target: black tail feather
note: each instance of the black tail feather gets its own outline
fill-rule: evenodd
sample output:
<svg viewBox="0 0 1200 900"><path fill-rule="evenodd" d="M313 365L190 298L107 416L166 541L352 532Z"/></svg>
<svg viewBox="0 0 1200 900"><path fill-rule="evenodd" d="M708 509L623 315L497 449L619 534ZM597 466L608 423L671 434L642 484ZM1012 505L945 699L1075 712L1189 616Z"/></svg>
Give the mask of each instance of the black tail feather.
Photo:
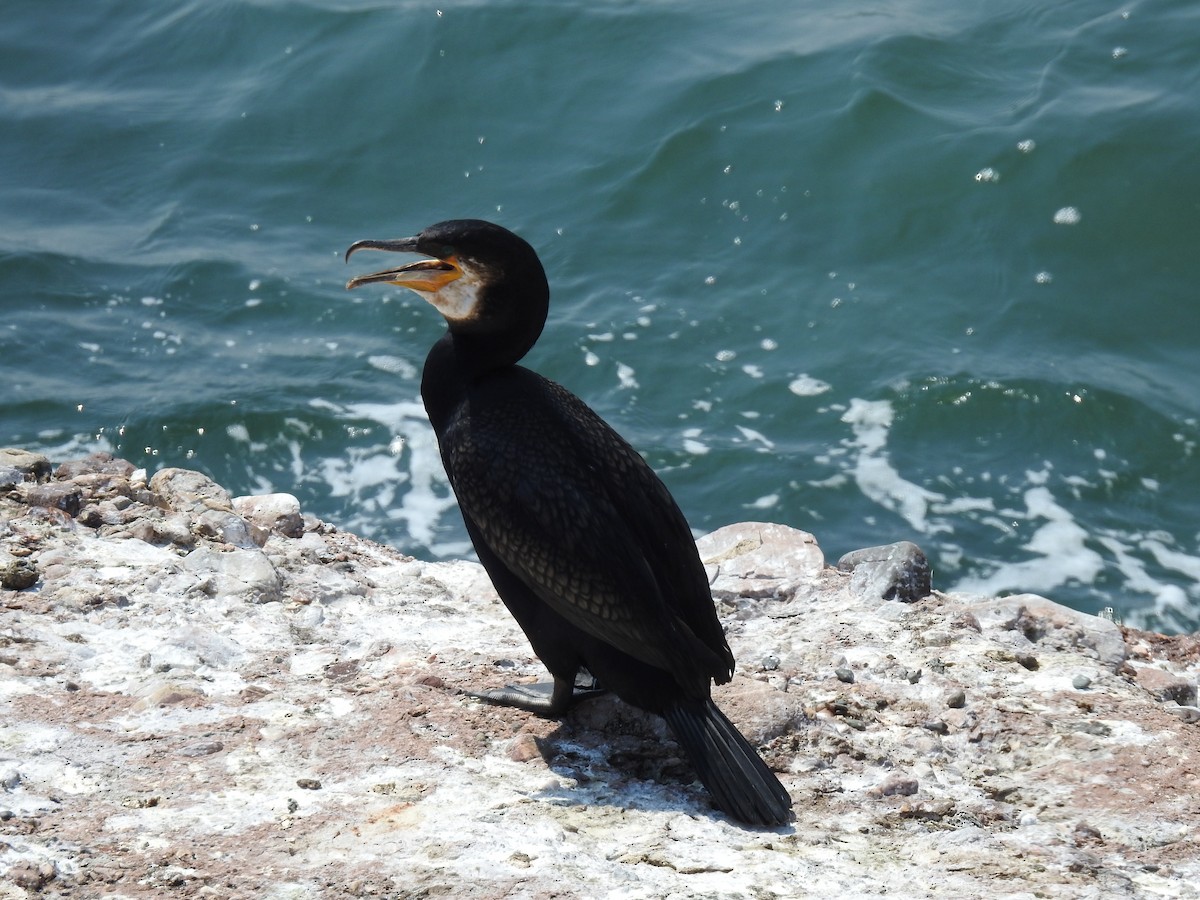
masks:
<svg viewBox="0 0 1200 900"><path fill-rule="evenodd" d="M685 701L664 711L665 718L718 807L730 816L748 824L765 827L776 827L786 824L792 817L790 796L756 751L711 700Z"/></svg>

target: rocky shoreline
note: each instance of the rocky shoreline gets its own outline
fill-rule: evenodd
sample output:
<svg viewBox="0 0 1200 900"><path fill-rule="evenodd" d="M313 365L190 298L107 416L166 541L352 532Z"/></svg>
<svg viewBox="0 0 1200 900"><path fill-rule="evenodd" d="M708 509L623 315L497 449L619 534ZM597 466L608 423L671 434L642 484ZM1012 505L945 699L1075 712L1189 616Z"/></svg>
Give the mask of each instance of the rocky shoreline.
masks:
<svg viewBox="0 0 1200 900"><path fill-rule="evenodd" d="M476 563L418 561L305 515L289 495L234 498L201 473L173 468L149 474L103 454L59 465L21 450L0 450L0 900L21 897L848 897L1200 897L1200 714L1196 699L1200 638L1138 632L1032 595L990 598L927 592L907 548L862 553L830 568L812 536L780 525L743 522L699 540L740 674L716 699L779 774L796 803L793 828L747 831L714 812L659 721L605 697L582 705L561 723L471 700L462 692L544 675Z"/></svg>

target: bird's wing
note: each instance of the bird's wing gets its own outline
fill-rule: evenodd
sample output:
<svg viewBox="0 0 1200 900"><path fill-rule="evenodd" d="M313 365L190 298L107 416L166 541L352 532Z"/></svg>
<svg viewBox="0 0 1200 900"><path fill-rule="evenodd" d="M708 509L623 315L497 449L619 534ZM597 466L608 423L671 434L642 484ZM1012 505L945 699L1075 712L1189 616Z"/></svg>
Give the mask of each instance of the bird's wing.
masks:
<svg viewBox="0 0 1200 900"><path fill-rule="evenodd" d="M442 437L442 458L464 515L474 524L491 551L547 605L580 629L645 662L690 678L703 670L706 677L721 677L725 660L676 608L671 580L679 576L676 567L662 564L678 534L658 531L662 495L670 496L639 456L579 400L562 390L569 401L546 392L557 386L539 379L543 391L522 391L519 405L490 398L471 405L471 412L448 427ZM717 621L708 598L708 616Z"/></svg>
<svg viewBox="0 0 1200 900"><path fill-rule="evenodd" d="M664 483L637 451L578 398L556 383L547 381L561 408L573 408L576 419L588 433L588 442L602 448L601 457L607 467L603 480L605 484L621 486L615 501L628 528L655 575L667 607L713 652L726 662L725 668L712 673L720 684L731 679L734 662L714 607L708 579L697 550L690 526Z"/></svg>

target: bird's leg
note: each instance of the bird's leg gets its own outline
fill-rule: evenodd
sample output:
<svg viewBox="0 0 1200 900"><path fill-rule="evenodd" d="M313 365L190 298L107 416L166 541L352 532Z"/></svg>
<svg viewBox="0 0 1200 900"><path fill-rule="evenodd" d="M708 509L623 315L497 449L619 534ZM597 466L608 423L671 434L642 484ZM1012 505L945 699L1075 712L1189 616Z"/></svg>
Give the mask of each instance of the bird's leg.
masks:
<svg viewBox="0 0 1200 900"><path fill-rule="evenodd" d="M467 691L468 696L494 703L517 708L548 718L560 717L578 702L602 694L604 690L586 670L581 670L573 680L555 676L553 682L539 682L527 685L509 685L501 689L478 692Z"/></svg>

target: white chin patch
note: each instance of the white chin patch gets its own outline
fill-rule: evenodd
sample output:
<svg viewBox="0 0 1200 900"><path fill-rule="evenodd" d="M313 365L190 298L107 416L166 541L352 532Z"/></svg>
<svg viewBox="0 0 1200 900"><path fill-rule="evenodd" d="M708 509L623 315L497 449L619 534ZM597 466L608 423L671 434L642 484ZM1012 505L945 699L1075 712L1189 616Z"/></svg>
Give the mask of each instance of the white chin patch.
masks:
<svg viewBox="0 0 1200 900"><path fill-rule="evenodd" d="M449 321L464 321L473 318L478 310L478 293L482 286L478 273L462 266L462 275L434 293L425 295L426 299Z"/></svg>

